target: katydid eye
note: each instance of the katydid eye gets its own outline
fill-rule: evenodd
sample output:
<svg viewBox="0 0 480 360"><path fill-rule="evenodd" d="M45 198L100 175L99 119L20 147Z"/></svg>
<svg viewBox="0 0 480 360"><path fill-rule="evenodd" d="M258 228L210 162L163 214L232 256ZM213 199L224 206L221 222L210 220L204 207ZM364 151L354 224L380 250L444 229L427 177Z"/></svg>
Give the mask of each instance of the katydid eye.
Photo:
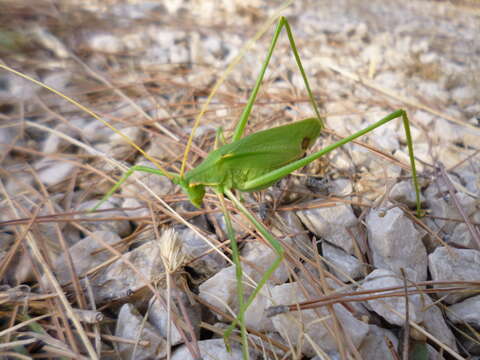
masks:
<svg viewBox="0 0 480 360"><path fill-rule="evenodd" d="M301 148L304 150L306 150L308 147L310 142L310 138L306 137L304 137L301 144Z"/></svg>

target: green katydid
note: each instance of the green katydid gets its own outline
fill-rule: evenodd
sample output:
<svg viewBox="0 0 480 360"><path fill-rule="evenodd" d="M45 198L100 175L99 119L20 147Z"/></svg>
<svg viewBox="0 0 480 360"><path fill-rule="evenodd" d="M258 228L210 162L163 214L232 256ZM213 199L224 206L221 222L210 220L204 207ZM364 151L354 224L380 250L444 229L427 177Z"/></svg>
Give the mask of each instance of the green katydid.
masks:
<svg viewBox="0 0 480 360"><path fill-rule="evenodd" d="M405 110L397 110L374 124L319 151L305 157L306 150L314 143L325 125L320 115L299 56L289 24L285 18L281 17L276 28L269 51L260 71L256 84L238 123L231 142L211 152L198 166L183 174L183 165L180 174L174 174L161 169L156 169L143 166L134 166L124 175L104 197L99 204L109 198L133 172L140 171L167 176L175 183L181 186L196 207L201 207L206 187L211 187L219 197L226 222L228 236L231 242L233 260L237 269L237 284L239 308L237 318L224 335L227 339L236 324L240 325L245 356L247 349L246 331L243 320L245 311L263 286L281 262L284 250L278 241L270 233L242 204L230 190L254 191L266 188L292 172L308 164L314 160L396 118L402 118L405 129L417 202L417 213L420 214L419 188L416 174L412 143L408 118ZM286 125L258 132L241 138L277 41L283 27L285 27L290 44L316 116ZM225 194L241 212L245 214L278 254L278 258L265 273L247 300L245 300L242 282L242 271L237 243L230 219L224 203Z"/></svg>
<svg viewBox="0 0 480 360"><path fill-rule="evenodd" d="M245 311L282 261L285 252L280 243L243 205L231 190L254 191L267 188L285 176L343 145L397 118L402 118L405 131L411 165L413 182L416 193L417 214L420 215L420 192L416 172L408 117L404 110L398 110L362 130L310 155L305 156L306 151L315 141L324 127L324 120L320 115L306 75L301 62L289 24L285 18L281 17L275 30L271 44L252 93L237 125L231 142L213 151L196 167L184 173L186 159L193 136L192 132L185 153L185 157L179 175L169 172L160 167L154 168L143 166L135 166L129 169L92 210L96 209L114 193L134 172L139 171L166 176L186 192L191 202L197 207L201 207L206 187L211 187L219 198L227 228L227 233L232 249L232 259L236 267L237 287L239 308L237 317L224 334L226 341L236 325L240 327L244 357L248 357L248 348L247 333L244 320ZM258 132L242 138L251 111L277 41L283 27L286 31L294 57L304 82L315 116L304 120ZM278 255L276 260L272 263L248 298L244 299L243 276L238 247L230 217L224 202L225 194L238 209L249 219ZM54 90L50 89L91 114L86 108ZM0 64L0 67L11 70Z"/></svg>

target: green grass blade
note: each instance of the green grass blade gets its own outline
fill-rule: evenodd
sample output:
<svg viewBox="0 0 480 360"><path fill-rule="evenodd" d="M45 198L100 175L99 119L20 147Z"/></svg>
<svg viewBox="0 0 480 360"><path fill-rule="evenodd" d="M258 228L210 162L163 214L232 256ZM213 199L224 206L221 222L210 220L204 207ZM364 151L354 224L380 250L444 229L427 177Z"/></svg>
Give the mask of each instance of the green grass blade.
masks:
<svg viewBox="0 0 480 360"><path fill-rule="evenodd" d="M412 172L412 179L416 194L416 207L417 217L422 217L423 213L421 209L420 194L420 188L418 180L415 162L413 148L413 143L410 128L408 116L403 109L402 118L404 126L408 149Z"/></svg>

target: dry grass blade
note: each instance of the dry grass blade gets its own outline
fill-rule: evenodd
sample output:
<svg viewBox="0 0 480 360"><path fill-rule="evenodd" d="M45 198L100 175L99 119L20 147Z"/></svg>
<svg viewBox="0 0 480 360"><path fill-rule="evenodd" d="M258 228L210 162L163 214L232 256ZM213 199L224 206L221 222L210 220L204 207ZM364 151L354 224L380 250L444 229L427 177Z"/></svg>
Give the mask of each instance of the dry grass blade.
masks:
<svg viewBox="0 0 480 360"><path fill-rule="evenodd" d="M408 293L407 278L404 270L402 267L401 271L404 283L405 310L405 323L403 331L404 331L402 354L403 360L409 360L410 329L410 325L409 327L410 319L409 298Z"/></svg>
<svg viewBox="0 0 480 360"><path fill-rule="evenodd" d="M87 337L84 329L78 318L75 314L71 305L54 275L40 251L35 240L29 232L26 237L27 242L34 256L42 267L49 281L63 305L68 315L77 329L84 345L89 355L93 359L98 359L97 355L93 347ZM0 180L0 190L7 200L10 198L2 182ZM10 204L12 211L17 212L13 204Z"/></svg>

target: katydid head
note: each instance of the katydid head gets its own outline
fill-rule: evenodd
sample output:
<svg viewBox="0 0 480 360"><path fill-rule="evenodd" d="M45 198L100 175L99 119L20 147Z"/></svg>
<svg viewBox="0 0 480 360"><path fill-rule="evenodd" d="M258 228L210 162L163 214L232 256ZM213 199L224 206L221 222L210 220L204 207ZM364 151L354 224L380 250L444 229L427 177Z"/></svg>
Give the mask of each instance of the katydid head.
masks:
<svg viewBox="0 0 480 360"><path fill-rule="evenodd" d="M188 196L191 203L197 208L201 208L203 202L203 198L205 194L205 186L200 184L190 184L185 178L178 176L171 180L177 184L181 186L183 190Z"/></svg>
<svg viewBox="0 0 480 360"><path fill-rule="evenodd" d="M185 192L188 194L190 202L197 208L201 208L203 202L203 198L205 194L205 189L204 185L191 185L191 184L186 187L184 187Z"/></svg>

